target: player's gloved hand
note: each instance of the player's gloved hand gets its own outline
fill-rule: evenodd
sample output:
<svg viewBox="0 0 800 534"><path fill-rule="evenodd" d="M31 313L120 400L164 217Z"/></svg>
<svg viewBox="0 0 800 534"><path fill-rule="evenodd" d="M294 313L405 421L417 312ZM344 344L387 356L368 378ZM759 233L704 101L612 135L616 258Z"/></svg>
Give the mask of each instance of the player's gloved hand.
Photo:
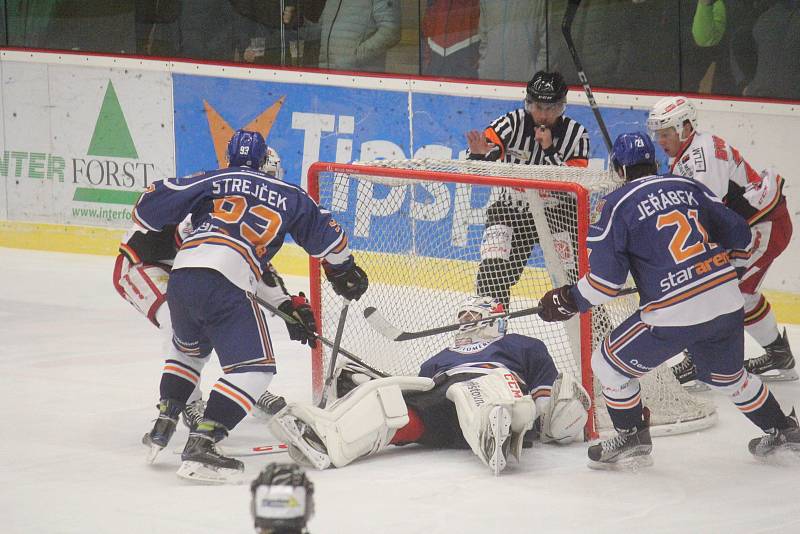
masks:
<svg viewBox="0 0 800 534"><path fill-rule="evenodd" d="M348 300L358 300L366 291L369 285L367 275L364 270L357 266L351 256L347 262L341 265L333 265L323 260L322 264L327 278L336 293Z"/></svg>
<svg viewBox="0 0 800 534"><path fill-rule="evenodd" d="M539 302L541 309L538 314L541 319L547 322L555 322L568 320L578 312L578 308L570 292L572 285L566 285L561 287L552 289L543 295Z"/></svg>
<svg viewBox="0 0 800 534"><path fill-rule="evenodd" d="M290 339L299 341L303 344L307 344L312 348L316 348L317 344L316 338L310 332L317 332L317 324L310 305L303 292L299 294L282 303L278 306L279 310L295 319L297 322L291 323L286 321L287 329L289 333Z"/></svg>

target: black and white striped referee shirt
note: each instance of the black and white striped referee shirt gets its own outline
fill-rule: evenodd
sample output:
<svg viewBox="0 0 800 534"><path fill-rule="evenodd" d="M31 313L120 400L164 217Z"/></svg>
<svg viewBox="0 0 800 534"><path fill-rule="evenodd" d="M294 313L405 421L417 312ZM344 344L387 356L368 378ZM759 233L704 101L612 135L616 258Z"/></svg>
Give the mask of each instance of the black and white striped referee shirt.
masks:
<svg viewBox="0 0 800 534"><path fill-rule="evenodd" d="M564 165L582 167L588 167L589 145L588 133L582 125L566 116L562 116L556 126L552 129L553 143L550 148L544 149L535 141L534 122L531 116L525 109L521 108L510 112L496 119L484 132L486 139L496 146L486 155L470 154L469 159L474 159L521 164L544 165Z"/></svg>

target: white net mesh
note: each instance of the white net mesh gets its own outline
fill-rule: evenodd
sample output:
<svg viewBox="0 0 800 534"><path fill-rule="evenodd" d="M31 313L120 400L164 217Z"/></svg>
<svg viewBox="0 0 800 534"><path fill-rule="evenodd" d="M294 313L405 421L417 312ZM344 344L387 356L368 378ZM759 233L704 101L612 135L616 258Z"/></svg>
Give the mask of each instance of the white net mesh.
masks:
<svg viewBox="0 0 800 534"><path fill-rule="evenodd" d="M364 321L363 309L375 306L387 320L404 331L419 331L456 322L455 309L471 294L491 295L505 302L510 312L538 305L538 298L552 287L576 282L582 271L578 253L585 248L577 228L582 219L585 233L591 208L604 195L622 185L617 175L602 171L567 167L535 166L460 160L404 160L396 161L362 162L342 173L333 165L318 174L319 200L346 230L357 262L368 274L371 286L363 297L351 305L341 345L387 374L416 375L422 362L453 342L453 332L397 343L382 336ZM547 346L559 370L581 377L581 359L589 357L593 348L612 329L637 309L636 295L618 298L593 310L590 336L581 332L578 318L562 323L546 323L532 315L509 321L509 331L540 338ZM684 391L668 371L643 381L643 392L651 411L652 425L707 419L714 411L712 406ZM315 280L321 292L320 318L323 336L334 338L342 302L325 281ZM589 210L578 210L580 194L588 195ZM493 186L498 178L525 180ZM598 417L601 428L609 426L607 415ZM564 183L571 191L556 190ZM326 367L328 351L323 351Z"/></svg>

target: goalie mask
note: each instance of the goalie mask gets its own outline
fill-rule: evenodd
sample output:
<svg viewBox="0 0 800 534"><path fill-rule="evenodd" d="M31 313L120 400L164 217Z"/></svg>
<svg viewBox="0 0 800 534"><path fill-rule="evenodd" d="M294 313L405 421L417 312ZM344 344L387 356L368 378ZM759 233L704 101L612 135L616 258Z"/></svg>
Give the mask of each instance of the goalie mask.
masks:
<svg viewBox="0 0 800 534"><path fill-rule="evenodd" d="M474 343L479 341L492 340L505 334L507 329L507 320L503 315L507 312L499 300L486 296L470 297L457 311L457 321L464 324L459 329L456 335L456 346Z"/></svg>

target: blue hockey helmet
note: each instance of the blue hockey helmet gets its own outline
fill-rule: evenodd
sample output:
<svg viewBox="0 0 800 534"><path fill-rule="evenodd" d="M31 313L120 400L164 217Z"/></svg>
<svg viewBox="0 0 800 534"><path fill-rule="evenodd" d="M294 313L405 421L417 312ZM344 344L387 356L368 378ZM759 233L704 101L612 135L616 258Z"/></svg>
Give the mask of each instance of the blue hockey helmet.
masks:
<svg viewBox="0 0 800 534"><path fill-rule="evenodd" d="M236 131L229 141L227 149L227 155L230 166L246 166L258 170L262 168L267 159L268 153L268 148L263 136L258 132L240 129Z"/></svg>
<svg viewBox="0 0 800 534"><path fill-rule="evenodd" d="M615 141L612 150L612 156L611 161L615 168L632 166L642 164L656 164L656 159L655 148L652 141L648 135L638 132L621 134Z"/></svg>

